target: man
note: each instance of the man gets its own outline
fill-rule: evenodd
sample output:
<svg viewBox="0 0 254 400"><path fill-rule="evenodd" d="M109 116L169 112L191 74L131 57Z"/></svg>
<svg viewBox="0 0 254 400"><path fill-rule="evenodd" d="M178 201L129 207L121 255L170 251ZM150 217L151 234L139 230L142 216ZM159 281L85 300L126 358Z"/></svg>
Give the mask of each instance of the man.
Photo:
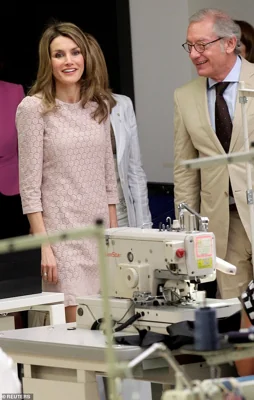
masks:
<svg viewBox="0 0 254 400"><path fill-rule="evenodd" d="M244 81L246 87L254 89L254 66L238 55L240 50L240 29L228 15L218 10L212 9L204 9L191 16L187 34L187 39L184 46L200 77L175 91L175 166L174 170L175 202L176 207L182 200L202 215L209 217L209 231L215 232L217 252L218 256L237 266L237 276L230 276L217 272L217 280L220 292L222 298L232 298L240 295L253 277L253 271L251 259L251 242L249 210L246 199L246 163L215 166L198 170L188 170L179 165L181 161L200 157L220 155L233 152L244 151L241 110L238 92L239 81ZM249 134L249 142L254 141L254 101L249 98L247 107ZM228 82L228 84L217 84L221 82Z"/></svg>

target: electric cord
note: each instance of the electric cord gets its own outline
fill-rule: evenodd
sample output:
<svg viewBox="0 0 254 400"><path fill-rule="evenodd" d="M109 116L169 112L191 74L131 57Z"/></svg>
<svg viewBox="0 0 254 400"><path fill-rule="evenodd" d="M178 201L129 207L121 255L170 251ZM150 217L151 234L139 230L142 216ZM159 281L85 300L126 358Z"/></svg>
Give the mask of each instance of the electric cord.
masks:
<svg viewBox="0 0 254 400"><path fill-rule="evenodd" d="M131 317L124 323L114 329L114 332L119 332L131 325L137 320L141 318L141 317L145 315L144 314L143 312L141 313L137 313Z"/></svg>
<svg viewBox="0 0 254 400"><path fill-rule="evenodd" d="M116 323L121 323L121 322L125 317L131 309L135 305L133 301L132 302L130 306L125 313L121 319L117 321L114 322Z"/></svg>
<svg viewBox="0 0 254 400"><path fill-rule="evenodd" d="M132 302L130 306L125 313L120 319L121 320L113 320L111 321L112 325L112 330L115 325L121 323L121 322L129 312L132 308L135 305L133 301ZM100 330L100 328L104 321L104 318L100 318L96 320L95 320L91 327L91 330Z"/></svg>

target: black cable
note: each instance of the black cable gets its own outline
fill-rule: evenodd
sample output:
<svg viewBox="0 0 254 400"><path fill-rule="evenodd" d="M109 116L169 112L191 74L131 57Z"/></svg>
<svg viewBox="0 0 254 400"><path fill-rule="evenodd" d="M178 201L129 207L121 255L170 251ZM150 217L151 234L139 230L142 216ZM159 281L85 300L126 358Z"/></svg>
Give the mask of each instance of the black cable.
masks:
<svg viewBox="0 0 254 400"><path fill-rule="evenodd" d="M97 319L99 320L95 320L91 327L91 330L100 330L100 327L103 322L104 322L104 319L102 318Z"/></svg>
<svg viewBox="0 0 254 400"><path fill-rule="evenodd" d="M133 301L130 306L125 313L121 319L117 321L113 320L116 322L114 323L119 323L123 320L130 310L134 305Z"/></svg>
<svg viewBox="0 0 254 400"><path fill-rule="evenodd" d="M92 325L90 329L93 330L100 330L100 327L104 320L103 318L98 318L100 319L95 320ZM125 313L121 318L120 320L116 321L117 320L112 320L112 327L116 324L121 322L125 317L134 305L133 301L130 306Z"/></svg>
<svg viewBox="0 0 254 400"><path fill-rule="evenodd" d="M131 325L137 320L143 316L144 316L144 315L143 311L142 313L138 313L131 317L124 323L118 327L114 329L114 332L118 332L121 331L127 327Z"/></svg>

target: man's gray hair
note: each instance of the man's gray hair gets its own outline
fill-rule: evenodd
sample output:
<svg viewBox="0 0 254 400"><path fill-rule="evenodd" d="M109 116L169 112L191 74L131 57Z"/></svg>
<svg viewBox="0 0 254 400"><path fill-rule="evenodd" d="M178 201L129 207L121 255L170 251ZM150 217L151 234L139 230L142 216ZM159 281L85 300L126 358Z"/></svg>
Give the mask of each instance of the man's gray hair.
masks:
<svg viewBox="0 0 254 400"><path fill-rule="evenodd" d="M214 20L214 32L220 37L225 38L229 38L236 37L237 41L235 49L235 54L240 54L240 48L241 44L240 42L241 34L241 30L238 24L236 24L232 18L228 14L223 11L218 9L209 8L205 8L198 11L189 18L189 23L200 22L207 18L210 18Z"/></svg>

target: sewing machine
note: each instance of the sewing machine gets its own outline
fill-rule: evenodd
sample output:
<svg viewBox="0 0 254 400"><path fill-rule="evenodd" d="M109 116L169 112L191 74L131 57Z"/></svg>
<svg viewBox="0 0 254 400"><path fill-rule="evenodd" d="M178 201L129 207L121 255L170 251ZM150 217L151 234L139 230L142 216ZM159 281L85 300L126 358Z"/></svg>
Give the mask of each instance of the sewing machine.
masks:
<svg viewBox="0 0 254 400"><path fill-rule="evenodd" d="M214 234L208 231L208 219L200 216L183 203L180 206L180 214L179 219L172 222L168 218L165 225L161 224L160 229L125 228L113 228L106 230L106 254L108 258L108 267L109 277L108 281L111 304L112 319L115 331L123 330L136 332L135 327L166 333L166 327L170 324L186 320L195 321L195 310L203 299L203 293L197 291L197 284L215 279L217 268L228 274L235 274L236 268L230 264L216 257L215 240ZM78 298L77 317L77 324L78 328L99 329L103 320L102 301L101 296L88 296ZM239 299L222 300L206 299L208 305L217 308L217 316L221 318L229 316L241 309ZM199 224L199 230L197 230L197 219Z"/></svg>

